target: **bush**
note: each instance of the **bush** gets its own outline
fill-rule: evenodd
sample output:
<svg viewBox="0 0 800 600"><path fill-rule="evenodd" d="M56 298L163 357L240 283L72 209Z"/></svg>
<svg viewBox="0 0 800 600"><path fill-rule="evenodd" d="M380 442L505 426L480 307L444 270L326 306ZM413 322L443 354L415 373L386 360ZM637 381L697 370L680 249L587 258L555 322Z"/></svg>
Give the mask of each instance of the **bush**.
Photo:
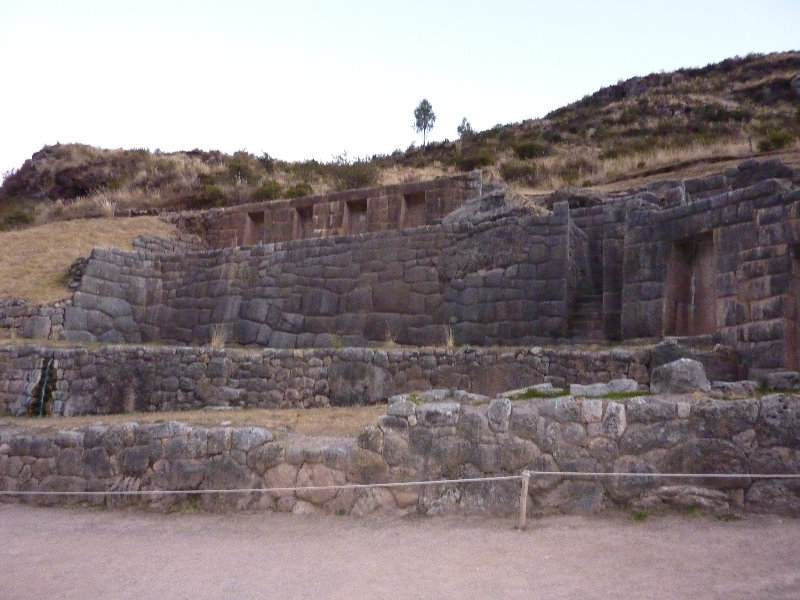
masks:
<svg viewBox="0 0 800 600"><path fill-rule="evenodd" d="M372 186L377 183L379 175L379 170L371 161L358 159L352 162L348 161L347 157L344 154L328 165L338 190L362 188Z"/></svg>
<svg viewBox="0 0 800 600"><path fill-rule="evenodd" d="M495 164L495 158L494 153L490 148L483 148L474 148L467 153L459 157L456 161L456 165L459 170L463 172L467 172L479 168Z"/></svg>
<svg viewBox="0 0 800 600"><path fill-rule="evenodd" d="M526 141L513 145L512 147L518 158L522 160L547 156L550 152L550 147L547 143L539 141Z"/></svg>
<svg viewBox="0 0 800 600"><path fill-rule="evenodd" d="M597 170L597 164L593 161L585 157L578 156L567 160L558 167L557 174L565 181L569 184L574 184L583 179L588 175L595 173Z"/></svg>
<svg viewBox="0 0 800 600"><path fill-rule="evenodd" d="M286 170L297 178L306 181L315 181L326 176L326 166L313 159L312 159L301 162L288 164Z"/></svg>
<svg viewBox="0 0 800 600"><path fill-rule="evenodd" d="M262 202L276 199L281 197L282 188L279 182L275 180L268 180L257 188L251 193L251 200L255 202Z"/></svg>
<svg viewBox="0 0 800 600"><path fill-rule="evenodd" d="M758 141L758 150L762 152L768 152L783 149L793 144L795 140L793 136L787 131L775 128L769 128Z"/></svg>
<svg viewBox="0 0 800 600"><path fill-rule="evenodd" d="M226 205L228 200L228 195L223 189L216 185L210 184L204 184L196 192L186 199L185 204L187 209L197 209L213 207L220 207Z"/></svg>
<svg viewBox="0 0 800 600"><path fill-rule="evenodd" d="M228 162L227 167L229 176L232 182L237 183L235 182L255 183L259 177L257 166L260 166L257 160L246 152L239 151L234 153L233 157Z"/></svg>
<svg viewBox="0 0 800 600"><path fill-rule="evenodd" d="M32 214L20 208L12 208L0 217L0 229L11 229L32 224L35 220L35 216Z"/></svg>
<svg viewBox="0 0 800 600"><path fill-rule="evenodd" d="M510 161L501 165L500 172L503 178L507 181L518 181L530 185L534 185L538 182L537 175L538 170L535 163L524 161Z"/></svg>
<svg viewBox="0 0 800 600"><path fill-rule="evenodd" d="M312 195L313 193L313 189L311 185L306 182L301 182L289 187L284 194L288 198L294 198Z"/></svg>

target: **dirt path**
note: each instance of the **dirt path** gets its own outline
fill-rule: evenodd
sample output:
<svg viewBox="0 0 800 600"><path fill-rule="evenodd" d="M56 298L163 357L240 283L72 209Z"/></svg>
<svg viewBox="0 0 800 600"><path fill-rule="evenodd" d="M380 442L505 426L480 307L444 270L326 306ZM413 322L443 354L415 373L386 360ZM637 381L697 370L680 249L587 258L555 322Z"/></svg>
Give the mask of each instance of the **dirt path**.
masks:
<svg viewBox="0 0 800 600"><path fill-rule="evenodd" d="M627 514L597 518L559 517L532 520L526 532L514 531L512 519L449 518L386 520L268 514L163 514L0 505L0 596L4 599L146 599L391 598L518 598L555 599L664 598L787 599L800 597L800 520L785 520L774 517L749 517L743 521L721 522L705 517L671 515L635 522Z"/></svg>

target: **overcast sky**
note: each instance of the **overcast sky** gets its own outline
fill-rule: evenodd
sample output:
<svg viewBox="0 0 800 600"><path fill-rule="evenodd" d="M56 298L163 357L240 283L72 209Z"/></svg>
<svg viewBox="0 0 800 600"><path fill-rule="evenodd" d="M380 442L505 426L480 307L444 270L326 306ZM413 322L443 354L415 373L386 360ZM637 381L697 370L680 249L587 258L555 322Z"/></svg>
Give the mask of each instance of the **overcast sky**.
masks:
<svg viewBox="0 0 800 600"><path fill-rule="evenodd" d="M413 128L413 110L422 98L430 100L437 117L431 140L453 139L463 116L478 130L538 117L619 80L658 71L705 65L734 55L800 49L800 1L584 1L434 0L313 2L302 0L220 1L0 0L0 173L19 166L44 144L76 142L111 148L244 150L288 160L315 158L324 162L345 150L351 158L388 153L422 141Z"/></svg>

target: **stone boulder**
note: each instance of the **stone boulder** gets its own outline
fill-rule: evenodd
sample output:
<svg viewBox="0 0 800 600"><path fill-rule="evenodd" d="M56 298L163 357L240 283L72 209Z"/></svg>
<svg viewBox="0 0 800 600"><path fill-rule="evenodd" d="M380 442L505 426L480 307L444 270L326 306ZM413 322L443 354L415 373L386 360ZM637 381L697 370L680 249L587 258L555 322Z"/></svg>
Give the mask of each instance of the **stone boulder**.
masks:
<svg viewBox="0 0 800 600"><path fill-rule="evenodd" d="M711 386L702 363L692 359L682 358L655 368L652 373L650 387L652 392L656 394L672 394L689 393L697 391L707 392L711 390Z"/></svg>
<svg viewBox="0 0 800 600"><path fill-rule="evenodd" d="M775 391L788 391L800 389L800 373L796 371L776 371L765 375L765 382L769 388Z"/></svg>

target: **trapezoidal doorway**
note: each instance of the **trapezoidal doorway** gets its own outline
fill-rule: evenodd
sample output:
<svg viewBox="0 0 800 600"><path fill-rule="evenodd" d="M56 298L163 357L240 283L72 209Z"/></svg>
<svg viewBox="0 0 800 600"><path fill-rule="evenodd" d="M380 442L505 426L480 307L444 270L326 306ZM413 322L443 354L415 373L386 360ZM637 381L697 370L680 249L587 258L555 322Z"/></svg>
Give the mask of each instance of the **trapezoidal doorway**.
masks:
<svg viewBox="0 0 800 600"><path fill-rule="evenodd" d="M791 276L788 297L786 301L787 334L786 343L786 368L793 370L800 370L800 246L791 246L790 250L791 266Z"/></svg>
<svg viewBox="0 0 800 600"><path fill-rule="evenodd" d="M717 329L716 316L716 276L713 235L709 233L686 240L674 242L671 249L665 302L665 335L687 336L709 334L715 333Z"/></svg>

